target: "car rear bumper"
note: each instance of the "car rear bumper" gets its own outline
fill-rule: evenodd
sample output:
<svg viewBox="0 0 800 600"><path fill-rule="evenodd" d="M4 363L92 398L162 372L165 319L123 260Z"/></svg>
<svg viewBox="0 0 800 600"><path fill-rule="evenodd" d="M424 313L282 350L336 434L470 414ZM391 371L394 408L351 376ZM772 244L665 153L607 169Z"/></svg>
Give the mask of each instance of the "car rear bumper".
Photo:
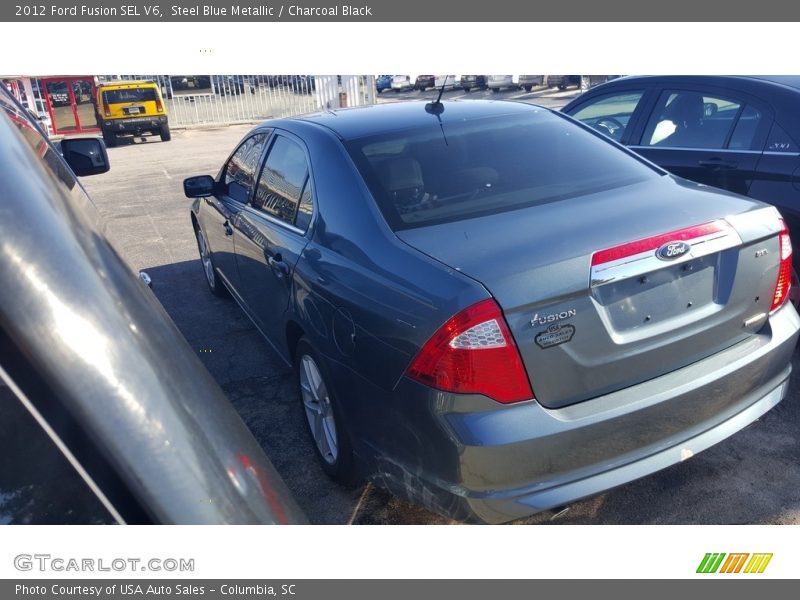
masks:
<svg viewBox="0 0 800 600"><path fill-rule="evenodd" d="M633 480L682 461L743 429L777 404L786 394L800 320L794 308L788 305L773 315L760 333L717 354L661 377L594 399L558 409L547 409L533 401L505 407L481 396L456 396L434 391L405 378L394 391L405 408L398 412L411 422L393 419L394 434L387 434L381 442L396 446L376 452L376 481L390 490L452 517L497 523L519 518L581 499ZM413 437L401 433L413 430Z"/></svg>
<svg viewBox="0 0 800 600"><path fill-rule="evenodd" d="M106 131L114 133L132 133L136 134L148 131L154 131L159 129L163 126L166 126L168 122L167 116L147 116L121 119L112 119L103 121L102 127Z"/></svg>

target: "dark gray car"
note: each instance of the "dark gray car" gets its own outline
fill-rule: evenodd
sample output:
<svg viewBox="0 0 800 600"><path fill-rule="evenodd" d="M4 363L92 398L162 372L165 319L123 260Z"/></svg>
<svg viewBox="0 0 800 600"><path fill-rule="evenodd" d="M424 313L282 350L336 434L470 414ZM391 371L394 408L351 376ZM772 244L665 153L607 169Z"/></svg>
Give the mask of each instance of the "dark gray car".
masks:
<svg viewBox="0 0 800 600"><path fill-rule="evenodd" d="M76 176L103 173L110 167L103 142L97 138L63 140L63 157L5 88L0 86L0 171L4 193L0 209L0 523L48 524L95 523L283 523L306 521L279 476L232 406L146 285L131 272L104 236L97 212Z"/></svg>
<svg viewBox="0 0 800 600"><path fill-rule="evenodd" d="M363 476L394 492L454 518L501 522L576 500L680 462L745 427L785 397L800 320L787 300L792 248L778 211L757 201L676 178L587 127L550 110L514 102L457 102L403 103L337 111L264 122L245 137L216 175L186 179L185 194L196 199L190 214L210 290L219 295L231 294L284 359L295 366L299 392L321 465L332 478L347 482Z"/></svg>

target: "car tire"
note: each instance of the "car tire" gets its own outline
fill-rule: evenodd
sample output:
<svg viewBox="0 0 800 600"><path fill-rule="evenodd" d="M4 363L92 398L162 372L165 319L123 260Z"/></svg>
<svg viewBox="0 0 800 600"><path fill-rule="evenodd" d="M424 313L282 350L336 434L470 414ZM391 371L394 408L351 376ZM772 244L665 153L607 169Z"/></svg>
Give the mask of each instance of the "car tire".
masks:
<svg viewBox="0 0 800 600"><path fill-rule="evenodd" d="M526 92L531 92L533 86L527 85L523 86L523 87Z"/></svg>
<svg viewBox="0 0 800 600"><path fill-rule="evenodd" d="M500 88L492 88L492 92L494 93L498 93L500 92Z"/></svg>
<svg viewBox="0 0 800 600"><path fill-rule="evenodd" d="M201 263L208 287L212 294L221 298L225 298L229 296L229 292L218 276L213 259L213 254L207 244L205 238L204 234L199 226L196 226L195 232Z"/></svg>
<svg viewBox="0 0 800 600"><path fill-rule="evenodd" d="M466 87L465 86L464 91L465 93L469 93L471 89L472 88Z"/></svg>
<svg viewBox="0 0 800 600"><path fill-rule="evenodd" d="M171 132L168 125L166 124L161 127L160 132L160 137L162 142L166 142L171 140Z"/></svg>
<svg viewBox="0 0 800 600"><path fill-rule="evenodd" d="M117 144L117 138L115 134L107 131L103 131L102 134L103 140L107 148L108 147L115 147Z"/></svg>
<svg viewBox="0 0 800 600"><path fill-rule="evenodd" d="M350 439L345 427L337 395L333 392L325 363L307 339L303 336L298 343L295 352L294 363L296 382L301 404L303 420L320 464L326 475L338 483L349 486L358 482Z"/></svg>
<svg viewBox="0 0 800 600"><path fill-rule="evenodd" d="M557 86L559 90L563 91L567 89L567 85L562 84Z"/></svg>

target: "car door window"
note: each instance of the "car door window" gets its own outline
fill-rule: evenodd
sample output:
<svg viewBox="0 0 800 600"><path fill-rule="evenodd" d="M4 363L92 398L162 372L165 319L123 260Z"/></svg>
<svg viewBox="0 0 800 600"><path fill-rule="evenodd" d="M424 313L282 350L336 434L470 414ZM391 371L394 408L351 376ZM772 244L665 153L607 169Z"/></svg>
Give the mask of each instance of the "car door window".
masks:
<svg viewBox="0 0 800 600"><path fill-rule="evenodd" d="M644 95L644 91L625 91L627 92L605 95L589 101L581 105L578 110L571 113L572 117L592 127L598 131L618 141L621 140L635 110Z"/></svg>
<svg viewBox="0 0 800 600"><path fill-rule="evenodd" d="M277 136L266 160L260 175L257 189L253 202L254 207L288 224L295 225L295 218L309 175L308 165L305 153L298 143L284 136ZM310 195L304 199L304 212L310 210ZM309 195L311 190L309 185Z"/></svg>
<svg viewBox="0 0 800 600"><path fill-rule="evenodd" d="M660 98L645 129L642 141L643 146L686 148L719 149L724 148L741 112L742 104L732 100L706 95L693 91L664 91ZM750 132L749 144L755 132L760 113L756 111L757 115L751 113L747 122L743 126L741 140L747 137L747 124L756 123Z"/></svg>
<svg viewBox="0 0 800 600"><path fill-rule="evenodd" d="M753 142L762 119L762 112L752 106L747 105L741 112L727 146L731 150L749 150L753 149Z"/></svg>
<svg viewBox="0 0 800 600"><path fill-rule="evenodd" d="M241 203L247 203L254 186L256 170L267 139L267 134L259 133L250 137L242 143L230 159L225 170L224 181L227 187L228 196Z"/></svg>

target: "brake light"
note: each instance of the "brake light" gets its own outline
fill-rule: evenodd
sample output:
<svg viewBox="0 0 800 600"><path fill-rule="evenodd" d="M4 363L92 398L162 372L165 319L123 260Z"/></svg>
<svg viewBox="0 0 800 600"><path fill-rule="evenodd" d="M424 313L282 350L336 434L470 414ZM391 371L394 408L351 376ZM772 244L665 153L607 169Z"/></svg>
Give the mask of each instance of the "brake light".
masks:
<svg viewBox="0 0 800 600"><path fill-rule="evenodd" d="M780 219L781 226L781 230L779 234L779 244L780 260L777 279L775 285L770 313L775 311L784 305L789 296L789 292L791 287L792 269L792 247L788 229L783 219Z"/></svg>
<svg viewBox="0 0 800 600"><path fill-rule="evenodd" d="M103 109L106 117L110 117L111 115L110 106L104 94L103 99Z"/></svg>
<svg viewBox="0 0 800 600"><path fill-rule="evenodd" d="M626 243L596 252L592 256L592 266L595 266L618 260L656 249L663 244L675 241L685 241L725 231L725 225L719 221L713 222L686 228Z"/></svg>
<svg viewBox="0 0 800 600"><path fill-rule="evenodd" d="M158 96L156 96L155 103L157 112L163 112L163 106L161 100Z"/></svg>
<svg viewBox="0 0 800 600"><path fill-rule="evenodd" d="M487 299L471 306L458 313L439 328L421 349L406 371L407 376L433 388L454 393L473 393L482 394L502 403L510 403L532 399L533 393L518 350L499 307L493 299Z"/></svg>

